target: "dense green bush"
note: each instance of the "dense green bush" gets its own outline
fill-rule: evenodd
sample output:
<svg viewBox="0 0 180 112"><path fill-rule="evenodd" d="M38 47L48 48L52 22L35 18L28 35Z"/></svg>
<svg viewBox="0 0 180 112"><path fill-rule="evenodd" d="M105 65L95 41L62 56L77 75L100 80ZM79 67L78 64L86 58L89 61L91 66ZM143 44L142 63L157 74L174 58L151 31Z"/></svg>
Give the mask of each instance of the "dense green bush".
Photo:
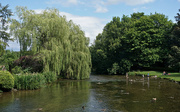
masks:
<svg viewBox="0 0 180 112"><path fill-rule="evenodd" d="M18 74L22 72L23 71L21 67L20 66L16 66L12 69L11 73L12 71L12 74Z"/></svg>
<svg viewBox="0 0 180 112"><path fill-rule="evenodd" d="M11 74L10 72L6 71L0 71L0 88L1 90L6 89L10 89L14 87L14 78Z"/></svg>
<svg viewBox="0 0 180 112"><path fill-rule="evenodd" d="M37 89L45 85L46 80L44 75L39 73L32 73L34 74L30 73L25 73L27 74L19 75L14 75L15 81L15 88L23 90L30 90Z"/></svg>
<svg viewBox="0 0 180 112"><path fill-rule="evenodd" d="M43 75L45 76L46 82L46 83L50 83L56 81L57 79L57 75L53 72L44 72Z"/></svg>

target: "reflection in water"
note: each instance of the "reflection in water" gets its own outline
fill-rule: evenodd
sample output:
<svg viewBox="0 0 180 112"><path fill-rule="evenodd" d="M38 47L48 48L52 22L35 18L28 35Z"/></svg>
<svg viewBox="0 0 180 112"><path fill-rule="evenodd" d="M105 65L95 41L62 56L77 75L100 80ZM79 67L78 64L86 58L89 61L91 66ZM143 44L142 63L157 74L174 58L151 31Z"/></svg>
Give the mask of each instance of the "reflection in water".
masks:
<svg viewBox="0 0 180 112"><path fill-rule="evenodd" d="M180 85L166 80L161 79L157 79L150 77L146 77L130 76L127 78L124 76L91 76L90 80L81 81L67 80L61 80L54 84L48 86L44 88L38 90L28 91L23 91L3 93L0 97L0 112L35 112L39 111L46 112L100 112L104 111L111 112L145 112L147 111L152 112L161 111L165 111L170 112L168 111L179 112L180 110ZM153 101L153 98L155 98L156 102Z"/></svg>

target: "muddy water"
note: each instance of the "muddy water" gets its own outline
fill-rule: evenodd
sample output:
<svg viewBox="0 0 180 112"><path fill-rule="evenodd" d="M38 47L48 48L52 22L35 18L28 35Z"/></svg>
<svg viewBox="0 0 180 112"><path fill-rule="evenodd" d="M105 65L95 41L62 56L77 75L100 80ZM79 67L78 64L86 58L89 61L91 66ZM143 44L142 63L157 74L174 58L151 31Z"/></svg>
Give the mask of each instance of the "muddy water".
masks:
<svg viewBox="0 0 180 112"><path fill-rule="evenodd" d="M94 75L88 80L79 81L69 80L60 80L53 84L38 90L27 91L23 91L11 92L0 94L0 112L104 112L102 111L111 112L180 112L180 85L170 81L162 79L153 78L134 76L127 78L123 76L107 76L103 75L103 76Z"/></svg>

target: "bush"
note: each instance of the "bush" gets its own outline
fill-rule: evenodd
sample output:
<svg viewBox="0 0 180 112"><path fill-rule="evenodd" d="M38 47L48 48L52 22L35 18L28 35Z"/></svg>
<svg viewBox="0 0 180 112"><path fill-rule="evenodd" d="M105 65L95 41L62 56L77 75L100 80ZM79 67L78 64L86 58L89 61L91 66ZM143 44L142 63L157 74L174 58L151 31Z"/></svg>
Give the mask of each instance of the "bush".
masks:
<svg viewBox="0 0 180 112"><path fill-rule="evenodd" d="M57 79L57 77L55 73L53 72L44 72L43 75L45 76L46 82L46 83L50 83L56 81Z"/></svg>
<svg viewBox="0 0 180 112"><path fill-rule="evenodd" d="M16 66L12 69L11 73L12 71L12 74L18 74L22 72L23 71L21 67L17 66Z"/></svg>
<svg viewBox="0 0 180 112"><path fill-rule="evenodd" d="M6 71L0 71L0 89L2 90L6 89L10 89L14 87L14 78L11 74L10 72Z"/></svg>
<svg viewBox="0 0 180 112"><path fill-rule="evenodd" d="M37 72L42 72L43 68L43 66L41 58L38 58L38 56L23 56L18 59L19 60L14 61L13 66L20 66L24 72L32 72L30 73Z"/></svg>

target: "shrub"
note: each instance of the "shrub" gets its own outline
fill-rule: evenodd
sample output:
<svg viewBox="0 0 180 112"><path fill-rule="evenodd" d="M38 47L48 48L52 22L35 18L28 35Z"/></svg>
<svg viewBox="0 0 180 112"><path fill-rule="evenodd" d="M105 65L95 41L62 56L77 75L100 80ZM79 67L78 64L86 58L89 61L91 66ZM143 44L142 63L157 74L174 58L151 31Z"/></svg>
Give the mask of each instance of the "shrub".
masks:
<svg viewBox="0 0 180 112"><path fill-rule="evenodd" d="M45 76L46 82L46 83L50 83L56 81L57 79L57 74L56 76L55 72L44 72L43 75Z"/></svg>
<svg viewBox="0 0 180 112"><path fill-rule="evenodd" d="M28 72L33 72L31 73L36 72L42 72L43 68L43 66L41 58L38 58L38 56L23 56L18 59L19 60L14 61L13 65L16 66L20 66L21 67L23 71Z"/></svg>
<svg viewBox="0 0 180 112"><path fill-rule="evenodd" d="M22 68L18 66L16 66L12 69L11 73L12 71L12 74L18 74L22 72Z"/></svg>
<svg viewBox="0 0 180 112"><path fill-rule="evenodd" d="M6 89L10 89L14 87L14 78L11 74L10 72L6 71L0 71L0 88L1 90Z"/></svg>

